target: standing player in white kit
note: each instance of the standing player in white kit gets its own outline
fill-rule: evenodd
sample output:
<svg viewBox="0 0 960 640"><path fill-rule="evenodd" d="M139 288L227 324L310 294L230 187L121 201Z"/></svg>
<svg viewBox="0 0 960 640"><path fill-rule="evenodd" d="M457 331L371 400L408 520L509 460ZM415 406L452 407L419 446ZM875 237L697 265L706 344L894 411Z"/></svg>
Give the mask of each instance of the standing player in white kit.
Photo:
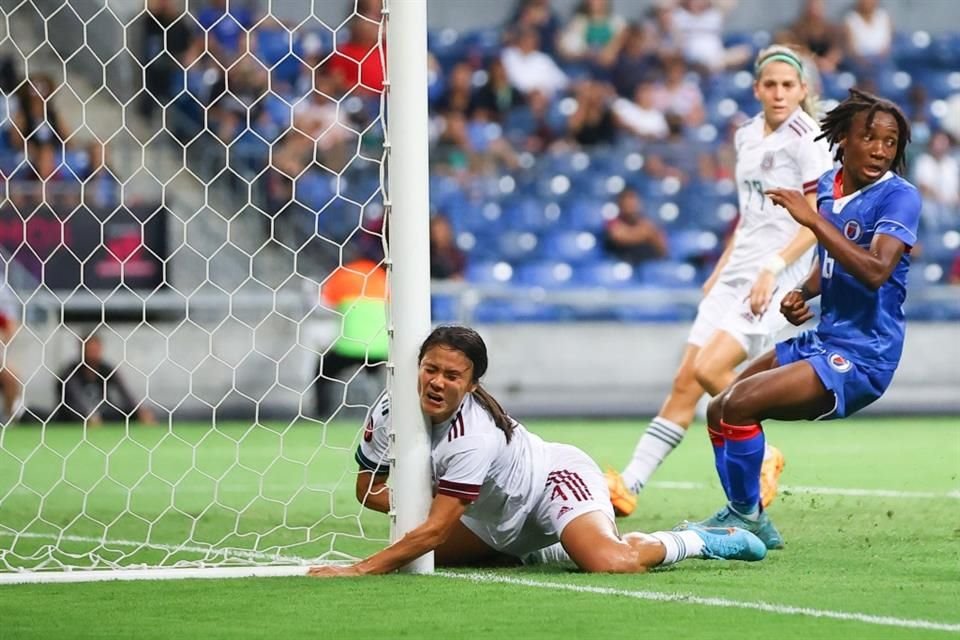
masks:
<svg viewBox="0 0 960 640"><path fill-rule="evenodd" d="M816 119L817 99L811 93L802 57L790 47L774 45L760 52L755 62L754 92L763 110L740 127L735 134L736 168L740 218L734 234L708 281L669 395L637 444L631 461L621 474L611 470L606 473L616 515L630 515L636 506L636 496L663 460L680 444L694 417L696 405L705 391L714 397L733 381L737 365L768 350L787 322L779 312L780 299L805 278L813 258L814 235L763 194L769 188L801 190L815 209L817 179L834 165L827 143L814 139L821 133ZM760 479L764 507L775 497L778 477L783 465L783 454L769 446ZM710 434L719 468L723 468L724 440ZM768 546L778 549L783 543L771 531Z"/></svg>
<svg viewBox="0 0 960 640"><path fill-rule="evenodd" d="M576 447L543 441L505 413L497 401L478 384L488 365L486 346L476 330L461 326L440 326L420 346L418 386L421 409L431 422L432 451L431 456L435 493L426 521L384 550L350 566L322 566L310 568L310 575L321 577L381 574L393 571L432 550L439 566L498 566L568 557L586 572L640 573L657 566L669 565L689 557L762 560L767 550L758 537L742 529L707 529L691 524L684 531L622 534L617 531L604 476L592 459ZM389 508L388 465L390 400L385 393L370 411L356 458L360 466L356 488L358 500L369 508L386 513Z"/></svg>

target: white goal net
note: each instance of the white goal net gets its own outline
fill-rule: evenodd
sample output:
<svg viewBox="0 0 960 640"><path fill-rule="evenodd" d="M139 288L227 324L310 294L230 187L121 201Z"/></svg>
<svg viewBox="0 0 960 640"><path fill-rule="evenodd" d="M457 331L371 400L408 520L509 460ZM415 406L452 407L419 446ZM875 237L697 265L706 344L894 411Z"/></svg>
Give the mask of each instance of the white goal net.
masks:
<svg viewBox="0 0 960 640"><path fill-rule="evenodd" d="M389 536L389 519L363 510L355 499L356 448L363 416L387 378L386 282L390 265L382 232L390 207L385 171L385 14L378 0L285 3L176 0L78 1L28 0L0 7L0 80L3 84L0 161L4 190L0 213L2 367L0 377L0 577L33 572L118 568L296 565L361 557L384 545Z"/></svg>

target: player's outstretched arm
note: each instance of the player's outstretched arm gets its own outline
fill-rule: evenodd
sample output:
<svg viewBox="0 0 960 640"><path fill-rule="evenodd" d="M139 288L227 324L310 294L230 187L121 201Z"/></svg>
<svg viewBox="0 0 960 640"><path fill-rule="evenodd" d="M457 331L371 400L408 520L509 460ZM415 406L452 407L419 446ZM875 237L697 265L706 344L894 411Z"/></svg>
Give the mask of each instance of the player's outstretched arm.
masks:
<svg viewBox="0 0 960 640"><path fill-rule="evenodd" d="M878 289L889 279L905 250L906 246L901 240L893 236L878 233L874 237L869 250L862 249L857 244L843 236L842 232L811 208L802 194L798 191L779 189L772 189L766 192L773 202L782 206L802 225L810 228L830 256L843 266L845 270L866 286L874 290Z"/></svg>
<svg viewBox="0 0 960 640"><path fill-rule="evenodd" d="M389 489L386 484L389 476L387 473L375 473L361 468L358 472L355 489L358 502L369 509L385 513L389 513Z"/></svg>
<svg viewBox="0 0 960 640"><path fill-rule="evenodd" d="M389 573L398 569L419 557L437 548L446 540L465 511L467 503L461 499L439 493L433 500L427 520L422 524L385 549L355 564L344 567L330 566L320 566L309 568L308 575L316 577L334 577Z"/></svg>

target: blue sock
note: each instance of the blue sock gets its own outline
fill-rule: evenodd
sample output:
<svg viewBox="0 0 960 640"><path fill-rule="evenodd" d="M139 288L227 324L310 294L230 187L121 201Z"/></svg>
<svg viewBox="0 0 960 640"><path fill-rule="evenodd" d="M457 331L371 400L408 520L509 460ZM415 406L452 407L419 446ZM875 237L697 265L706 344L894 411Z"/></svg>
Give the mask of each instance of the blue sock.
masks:
<svg viewBox="0 0 960 640"><path fill-rule="evenodd" d="M760 497L760 474L765 448L765 439L763 431L759 424L742 426L730 425L721 421L725 442L725 453L728 484L728 497L734 510L743 515L750 515L759 511Z"/></svg>
<svg viewBox="0 0 960 640"><path fill-rule="evenodd" d="M724 492L729 501L730 495L729 481L727 473L727 462L725 448L725 442L722 431L715 431L708 426L708 432L713 449L715 460L715 467Z"/></svg>

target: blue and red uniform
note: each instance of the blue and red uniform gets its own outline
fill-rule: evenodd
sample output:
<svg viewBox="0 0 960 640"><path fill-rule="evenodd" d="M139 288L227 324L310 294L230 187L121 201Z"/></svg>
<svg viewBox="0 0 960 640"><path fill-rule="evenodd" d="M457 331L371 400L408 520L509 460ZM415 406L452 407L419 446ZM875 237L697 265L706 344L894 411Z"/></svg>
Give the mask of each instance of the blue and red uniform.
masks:
<svg viewBox="0 0 960 640"><path fill-rule="evenodd" d="M911 249L916 243L921 200L918 190L906 180L890 172L875 182L852 194L843 197L841 190L841 168L823 174L818 183L817 201L820 214L840 230L847 239L868 250L876 233L890 235L902 241L907 248L888 280L874 291L844 269L821 245L817 249L820 267L821 317L817 327L776 345L776 354L780 366L803 359L811 363L823 385L837 397L834 410L822 417L829 419L841 418L852 414L878 399L890 384L902 354L905 330L904 306Z"/></svg>

